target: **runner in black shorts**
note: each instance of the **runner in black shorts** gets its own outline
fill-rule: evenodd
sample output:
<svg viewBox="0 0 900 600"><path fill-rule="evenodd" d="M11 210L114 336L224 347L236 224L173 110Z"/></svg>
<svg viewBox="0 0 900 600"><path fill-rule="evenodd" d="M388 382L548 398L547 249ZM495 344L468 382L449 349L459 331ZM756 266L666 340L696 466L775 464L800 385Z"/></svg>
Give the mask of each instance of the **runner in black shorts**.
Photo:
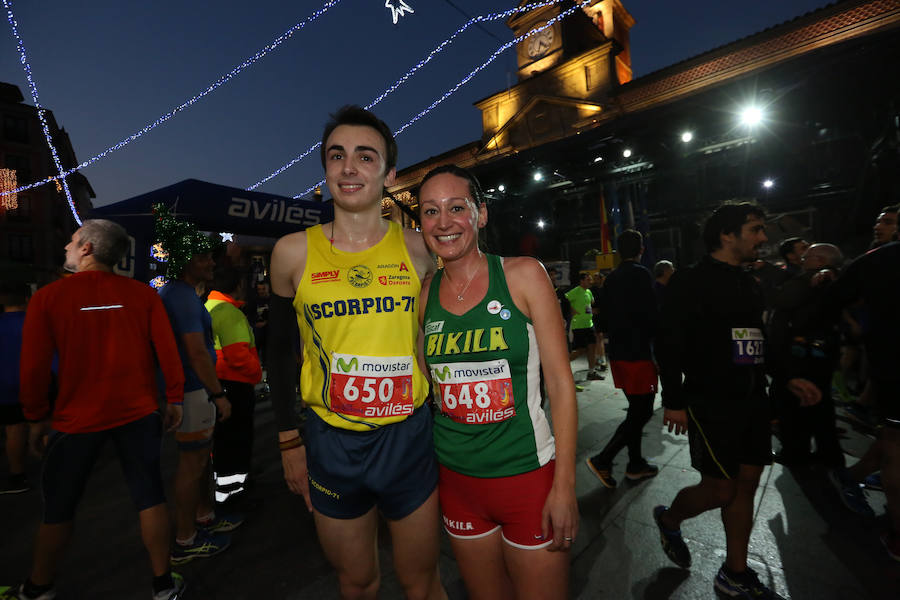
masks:
<svg viewBox="0 0 900 600"><path fill-rule="evenodd" d="M680 490L670 508L657 506L653 513L660 530L663 549L671 560L685 569L691 564L690 553L679 532L682 521L713 509L721 509L727 544L726 559L715 578L715 588L731 596L781 598L762 584L746 563L753 520L754 495L764 466L771 461L770 405L766 394L762 313L764 308L762 293L754 279L741 266L756 259L759 246L766 241L763 210L750 203L723 205L712 214L703 231L708 254L697 265L675 272L668 286L656 348L663 393L664 421L670 432L689 434L692 464L702 474L699 484ZM787 386L799 396L802 404L812 404L821 399L817 388L808 380L790 379Z"/></svg>
<svg viewBox="0 0 900 600"><path fill-rule="evenodd" d="M884 426L880 432L881 471L891 529L882 536L882 541L892 559L900 561L900 377L897 367L900 362L900 308L900 242L894 241L880 246L857 259L845 269L841 276L827 291L827 297L831 304L827 309L834 312L859 298L864 300L870 312L871 324L863 337L870 368L870 381ZM862 460L847 471L856 482L865 475L868 465ZM887 215L888 207L881 216ZM896 229L893 234L896 239Z"/></svg>

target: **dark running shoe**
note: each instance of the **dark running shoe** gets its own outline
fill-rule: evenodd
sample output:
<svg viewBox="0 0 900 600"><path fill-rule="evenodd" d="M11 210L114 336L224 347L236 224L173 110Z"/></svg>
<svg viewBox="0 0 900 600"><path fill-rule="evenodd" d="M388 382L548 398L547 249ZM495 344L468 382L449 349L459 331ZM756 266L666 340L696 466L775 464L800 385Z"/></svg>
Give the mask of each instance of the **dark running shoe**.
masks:
<svg viewBox="0 0 900 600"><path fill-rule="evenodd" d="M8 589L0 595L0 600L52 600L57 598L55 588L52 587L35 596L26 595L25 590L25 585L24 583Z"/></svg>
<svg viewBox="0 0 900 600"><path fill-rule="evenodd" d="M210 533L222 533L234 531L244 522L244 516L239 513L224 513L217 510L215 518L206 522L196 521L196 528L202 529Z"/></svg>
<svg viewBox="0 0 900 600"><path fill-rule="evenodd" d="M641 463L635 464L629 463L626 468L625 475L628 480L635 481L653 477L657 475L660 469L655 465L651 464L646 461L642 461Z"/></svg>
<svg viewBox="0 0 900 600"><path fill-rule="evenodd" d="M877 472L870 475L865 478L863 482L863 486L867 489L875 491L884 491L884 489L880 472Z"/></svg>
<svg viewBox="0 0 900 600"><path fill-rule="evenodd" d="M174 587L154 593L153 600L181 600L184 596L186 585L183 578L180 574L172 572L171 575Z"/></svg>
<svg viewBox="0 0 900 600"><path fill-rule="evenodd" d="M611 474L611 464L598 462L597 457L588 457L585 461L587 465L592 472L600 481L603 486L609 489L613 489L617 487L617 482Z"/></svg>
<svg viewBox="0 0 900 600"><path fill-rule="evenodd" d="M868 502L864 492L860 484L852 480L844 467L839 469L833 469L828 471L828 477L838 493L841 500L846 507L855 513L866 518L874 518L874 512Z"/></svg>
<svg viewBox="0 0 900 600"><path fill-rule="evenodd" d="M231 539L229 534L216 534L210 533L202 529L198 529L193 543L189 545L182 545L175 542L170 562L173 565L178 565L186 563L198 558L204 558L213 556L227 549L230 545Z"/></svg>
<svg viewBox="0 0 900 600"><path fill-rule="evenodd" d="M587 375L587 379L590 380L603 380L606 378L595 369L593 370L588 371Z"/></svg>
<svg viewBox="0 0 900 600"><path fill-rule="evenodd" d="M653 510L653 518L657 525L660 532L660 539L662 548L667 557L674 563L680 567L685 569L689 569L691 565L691 557L689 549L684 541L680 530L670 530L664 527L660 520L661 515L669 508L663 505L658 505Z"/></svg>
<svg viewBox="0 0 900 600"><path fill-rule="evenodd" d="M25 474L16 474L14 475L10 474L5 485L0 486L0 495L5 494L14 494L23 493L31 490L31 486L29 484Z"/></svg>
<svg viewBox="0 0 900 600"><path fill-rule="evenodd" d="M748 567L743 573L730 573L723 564L716 576L714 582L714 587L717 592L728 597L758 600L786 600L786 599L761 583L756 573Z"/></svg>

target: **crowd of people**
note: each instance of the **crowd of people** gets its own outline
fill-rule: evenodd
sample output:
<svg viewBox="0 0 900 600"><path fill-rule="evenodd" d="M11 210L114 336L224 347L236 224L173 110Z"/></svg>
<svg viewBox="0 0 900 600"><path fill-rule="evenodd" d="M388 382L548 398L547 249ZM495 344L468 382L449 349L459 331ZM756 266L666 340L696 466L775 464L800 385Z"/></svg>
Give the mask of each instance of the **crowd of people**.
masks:
<svg viewBox="0 0 900 600"><path fill-rule="evenodd" d="M766 239L765 212L753 203L725 204L714 211L702 228L706 255L696 265L676 267L670 260L644 267L645 239L630 229L616 239L620 264L603 278L580 272L569 291L533 257L501 257L482 251L478 234L490 218L480 185L471 172L451 164L426 174L418 191L421 234L381 218L381 198L396 176L397 147L390 129L372 113L351 105L338 110L322 132L321 159L334 204L334 221L282 237L273 249L265 314L266 368L285 483L311 511L324 555L334 568L342 598L376 598L381 582L376 544L380 514L390 529L395 573L407 599L447 598L437 566L442 523L470 598L569 598L569 553L580 525L575 489L578 391L607 372L628 401L626 416L601 451L585 461L604 488L616 488L613 459L627 447L626 479L639 482L660 472L642 452L641 438L661 389L664 428L689 437L691 461L701 480L652 510L663 551L679 568L691 567L691 551L680 530L693 516L720 509L727 553L712 585L730 598L779 598L747 564L755 495L764 467L772 462L772 428L776 421L784 464L822 462L842 501L856 513L871 514L861 483L880 469L892 529L881 538L890 556L900 561L900 411L897 308L900 304L900 258L896 205L879 214L874 248L845 267L842 252L832 244L789 238L778 247L786 266L779 269L758 261ZM30 574L2 597L33 600L55 598L54 578L72 532L73 517L101 447L112 440L134 503L150 564L153 600L182 599L186 584L171 567L223 552L244 518L215 502L243 489L251 472L256 384L262 380L256 313L244 306L248 278L236 268L214 264L211 240L160 207L154 209L158 239L168 253L167 283L159 292L111 271L128 247L127 232L112 221L86 220L66 247L67 277L36 291L28 303L22 290L3 291L0 329L5 347L20 347L14 368L4 360L0 401L10 473L4 493L27 492L26 447L44 455L40 488L44 506ZM848 468L837 437L832 390L853 373L840 351L860 343L865 364L856 383L865 410L881 419L877 440L861 460ZM172 524L159 464L164 433L173 431L178 450ZM571 360L587 357L585 381L575 382ZM302 424L296 409L298 392L305 407Z"/></svg>

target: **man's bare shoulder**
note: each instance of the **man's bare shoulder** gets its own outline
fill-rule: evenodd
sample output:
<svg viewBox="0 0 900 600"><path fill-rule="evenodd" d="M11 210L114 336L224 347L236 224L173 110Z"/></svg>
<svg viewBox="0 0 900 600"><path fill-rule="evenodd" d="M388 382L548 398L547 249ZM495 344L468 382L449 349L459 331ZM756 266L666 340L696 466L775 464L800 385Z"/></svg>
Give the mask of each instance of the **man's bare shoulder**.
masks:
<svg viewBox="0 0 900 600"><path fill-rule="evenodd" d="M306 231L301 231L285 235L277 241L272 252L270 267L270 278L273 292L279 295L287 297L293 296L302 277L305 266L307 250L306 241Z"/></svg>
<svg viewBox="0 0 900 600"><path fill-rule="evenodd" d="M412 229L404 228L403 231L405 244L410 255L415 264L418 275L422 281L435 271L435 264L433 259L425 244L423 237L421 233Z"/></svg>

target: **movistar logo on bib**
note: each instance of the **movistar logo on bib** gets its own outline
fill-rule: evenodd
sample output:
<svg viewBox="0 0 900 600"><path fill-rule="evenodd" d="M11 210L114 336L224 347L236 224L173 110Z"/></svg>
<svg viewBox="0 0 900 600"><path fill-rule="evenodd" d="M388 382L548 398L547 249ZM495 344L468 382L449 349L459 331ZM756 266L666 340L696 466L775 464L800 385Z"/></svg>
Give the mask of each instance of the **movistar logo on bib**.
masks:
<svg viewBox="0 0 900 600"><path fill-rule="evenodd" d="M764 363L765 342L763 334L761 330L757 328L731 328L731 336L733 351L733 363L740 365L754 365Z"/></svg>

